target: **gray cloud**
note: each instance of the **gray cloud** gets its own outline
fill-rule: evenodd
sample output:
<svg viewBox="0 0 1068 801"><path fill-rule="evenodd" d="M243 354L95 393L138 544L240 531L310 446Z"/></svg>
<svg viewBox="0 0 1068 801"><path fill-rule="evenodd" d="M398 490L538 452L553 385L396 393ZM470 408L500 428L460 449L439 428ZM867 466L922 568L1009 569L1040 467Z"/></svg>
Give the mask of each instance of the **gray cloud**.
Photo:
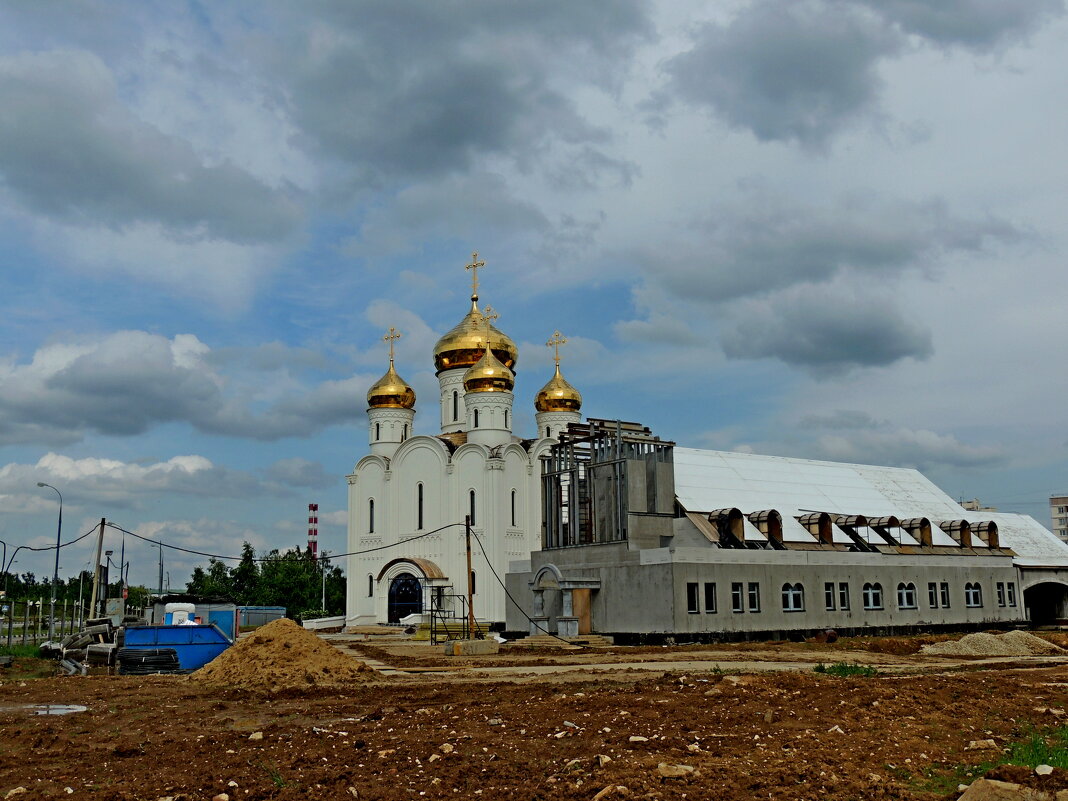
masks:
<svg viewBox="0 0 1068 801"><path fill-rule="evenodd" d="M340 480L339 476L327 474L321 463L311 461L298 457L278 460L267 468L267 477L271 480L288 487L313 488L326 488L334 485Z"/></svg>
<svg viewBox="0 0 1068 801"><path fill-rule="evenodd" d="M938 44L962 46L977 50L988 50L1005 42L1015 40L1032 32L1050 17L1064 13L1063 0L1027 0L1023 2L1005 2L1001 0L855 0L897 24L906 32L918 35Z"/></svg>
<svg viewBox="0 0 1068 801"><path fill-rule="evenodd" d="M856 463L909 467L925 472L941 467L962 468L987 468L1003 464L1007 461L1004 453L999 449L987 446L972 445L961 441L955 436L921 429L917 430L887 425L877 430L862 430L821 436L806 446L807 456Z"/></svg>
<svg viewBox="0 0 1068 801"><path fill-rule="evenodd" d="M503 155L528 168L541 147L552 141L574 146L605 141L609 133L590 124L573 102L556 87L554 76L561 74L609 89L619 83L619 68L635 44L652 31L642 3L637 1L572 3L561 0L522 5L480 1L462 4L321 2L313 4L319 22L308 25L302 6L293 44L275 64L280 79L288 86L294 117L310 141L330 156L357 166L367 181L396 176L433 175L466 169L476 156ZM278 59L278 53L263 53L266 59Z"/></svg>
<svg viewBox="0 0 1068 801"><path fill-rule="evenodd" d="M227 162L208 166L185 141L169 136L137 119L118 97L114 77L98 56L82 51L53 51L22 54L0 58L0 174L4 185L19 202L36 213L67 224L121 228L134 224L157 223L186 235L247 243L277 240L293 229L300 216L296 206L281 192L273 190L247 172Z"/></svg>
<svg viewBox="0 0 1068 801"><path fill-rule="evenodd" d="M856 367L885 366L905 358L927 359L933 352L931 333L917 322L906 319L893 303L873 298L828 292L827 287L799 287L781 294L768 301L747 306L742 319L722 334L722 346L727 357L737 359L775 358L787 364L805 368L819 376L836 375Z"/></svg>
<svg viewBox="0 0 1068 801"><path fill-rule="evenodd" d="M795 140L809 146L822 146L842 126L856 121L874 109L880 85L876 69L878 60L900 48L901 38L875 15L844 3L821 0L759 0L745 7L726 25L710 23L698 30L692 49L669 60L665 66L670 79L669 90L683 100L713 110L732 126L749 130L760 140Z"/></svg>

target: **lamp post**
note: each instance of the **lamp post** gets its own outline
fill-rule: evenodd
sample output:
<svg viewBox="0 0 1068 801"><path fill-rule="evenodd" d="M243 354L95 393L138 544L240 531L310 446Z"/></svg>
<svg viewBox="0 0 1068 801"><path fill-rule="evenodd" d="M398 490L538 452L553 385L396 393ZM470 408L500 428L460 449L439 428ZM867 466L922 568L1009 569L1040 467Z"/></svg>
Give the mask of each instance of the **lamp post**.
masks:
<svg viewBox="0 0 1068 801"><path fill-rule="evenodd" d="M47 487L56 491L59 498L59 515L58 519L55 564L51 590L51 599L49 623L49 639L52 640L54 635L55 601L56 601L56 586L58 582L59 557L61 544L62 514L63 499L60 491L52 485L42 482L38 482L37 486L42 488Z"/></svg>

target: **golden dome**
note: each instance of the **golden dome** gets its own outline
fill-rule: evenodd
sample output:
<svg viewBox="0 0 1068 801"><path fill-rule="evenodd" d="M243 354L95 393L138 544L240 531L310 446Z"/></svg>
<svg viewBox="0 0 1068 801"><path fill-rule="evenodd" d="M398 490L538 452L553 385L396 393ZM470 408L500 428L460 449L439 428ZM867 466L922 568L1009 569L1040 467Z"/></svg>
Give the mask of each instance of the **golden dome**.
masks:
<svg viewBox="0 0 1068 801"><path fill-rule="evenodd" d="M581 393L564 379L557 364L554 376L547 382L537 394L535 400L535 407L538 412L580 411L582 400Z"/></svg>
<svg viewBox="0 0 1068 801"><path fill-rule="evenodd" d="M471 367L467 371L464 376L464 387L467 392L496 392L511 391L514 386L514 374L507 366L500 361L491 349L484 348L482 357Z"/></svg>
<svg viewBox="0 0 1068 801"><path fill-rule="evenodd" d="M391 357L389 368L383 377L374 383L368 391L367 401L370 408L397 408L410 409L414 407L416 399L415 391L399 376L394 367L393 360Z"/></svg>
<svg viewBox="0 0 1068 801"><path fill-rule="evenodd" d="M441 337L434 348L434 359L437 372L464 367L471 367L481 360L484 354L484 344L487 338L486 331L487 321L477 307L477 295L472 297L471 309L458 325ZM511 371L515 366L518 354L518 349L514 341L490 324L489 329L489 345L496 359Z"/></svg>

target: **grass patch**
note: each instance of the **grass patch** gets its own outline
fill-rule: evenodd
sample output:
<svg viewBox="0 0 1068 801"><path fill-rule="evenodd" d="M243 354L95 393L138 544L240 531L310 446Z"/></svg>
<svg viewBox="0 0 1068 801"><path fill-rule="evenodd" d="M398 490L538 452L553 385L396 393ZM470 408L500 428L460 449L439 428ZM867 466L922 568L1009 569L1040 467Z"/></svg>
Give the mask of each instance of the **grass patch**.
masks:
<svg viewBox="0 0 1068 801"><path fill-rule="evenodd" d="M828 665L821 662L816 665L813 670L817 673L839 677L848 677L857 676L870 677L879 675L879 671L874 667L852 663L841 662Z"/></svg>
<svg viewBox="0 0 1068 801"><path fill-rule="evenodd" d="M960 784L968 784L1002 765L1010 765L1027 767L1032 769L1041 764L1068 769L1068 724L1057 727L1041 729L1029 728L1017 740L1009 744L1001 755L992 760L985 760L975 765L957 765L945 772L931 766L924 770L925 781L917 789L950 792Z"/></svg>
<svg viewBox="0 0 1068 801"><path fill-rule="evenodd" d="M37 645L31 644L14 644L7 646L6 644L0 645L0 655L10 655L19 658L35 658L39 656L39 649Z"/></svg>

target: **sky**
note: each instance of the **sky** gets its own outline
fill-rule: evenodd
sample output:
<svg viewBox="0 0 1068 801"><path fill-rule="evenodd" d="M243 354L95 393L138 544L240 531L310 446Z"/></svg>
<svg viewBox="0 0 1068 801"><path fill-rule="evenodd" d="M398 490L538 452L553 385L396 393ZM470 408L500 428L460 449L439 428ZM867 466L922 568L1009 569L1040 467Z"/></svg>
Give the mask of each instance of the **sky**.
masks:
<svg viewBox="0 0 1068 801"><path fill-rule="evenodd" d="M1065 346L1067 340L1068 20L1062 0L744 0L732 1L551 0L226 2L0 2L0 538L9 545L54 546L59 498L42 481L62 492L65 543L106 519L141 536L225 556L304 544L308 502L320 503L320 549L345 552L346 475L367 451L366 390L387 368L386 329L399 328L396 368L418 393L415 433L439 433L432 345L467 312L471 252L485 260L479 295L501 315L496 325L518 342L515 433L534 436L533 396L552 373L551 333L563 331L562 368L593 417L638 421L680 445L919 468L949 494L1048 519L1048 495L1068 491ZM158 550L126 536L131 583L157 584ZM164 548L164 568L174 589L205 559ZM91 537L61 550L61 576L75 575L92 561ZM50 575L55 553L21 551L12 570ZM110 528L103 546L119 553L124 540Z"/></svg>

